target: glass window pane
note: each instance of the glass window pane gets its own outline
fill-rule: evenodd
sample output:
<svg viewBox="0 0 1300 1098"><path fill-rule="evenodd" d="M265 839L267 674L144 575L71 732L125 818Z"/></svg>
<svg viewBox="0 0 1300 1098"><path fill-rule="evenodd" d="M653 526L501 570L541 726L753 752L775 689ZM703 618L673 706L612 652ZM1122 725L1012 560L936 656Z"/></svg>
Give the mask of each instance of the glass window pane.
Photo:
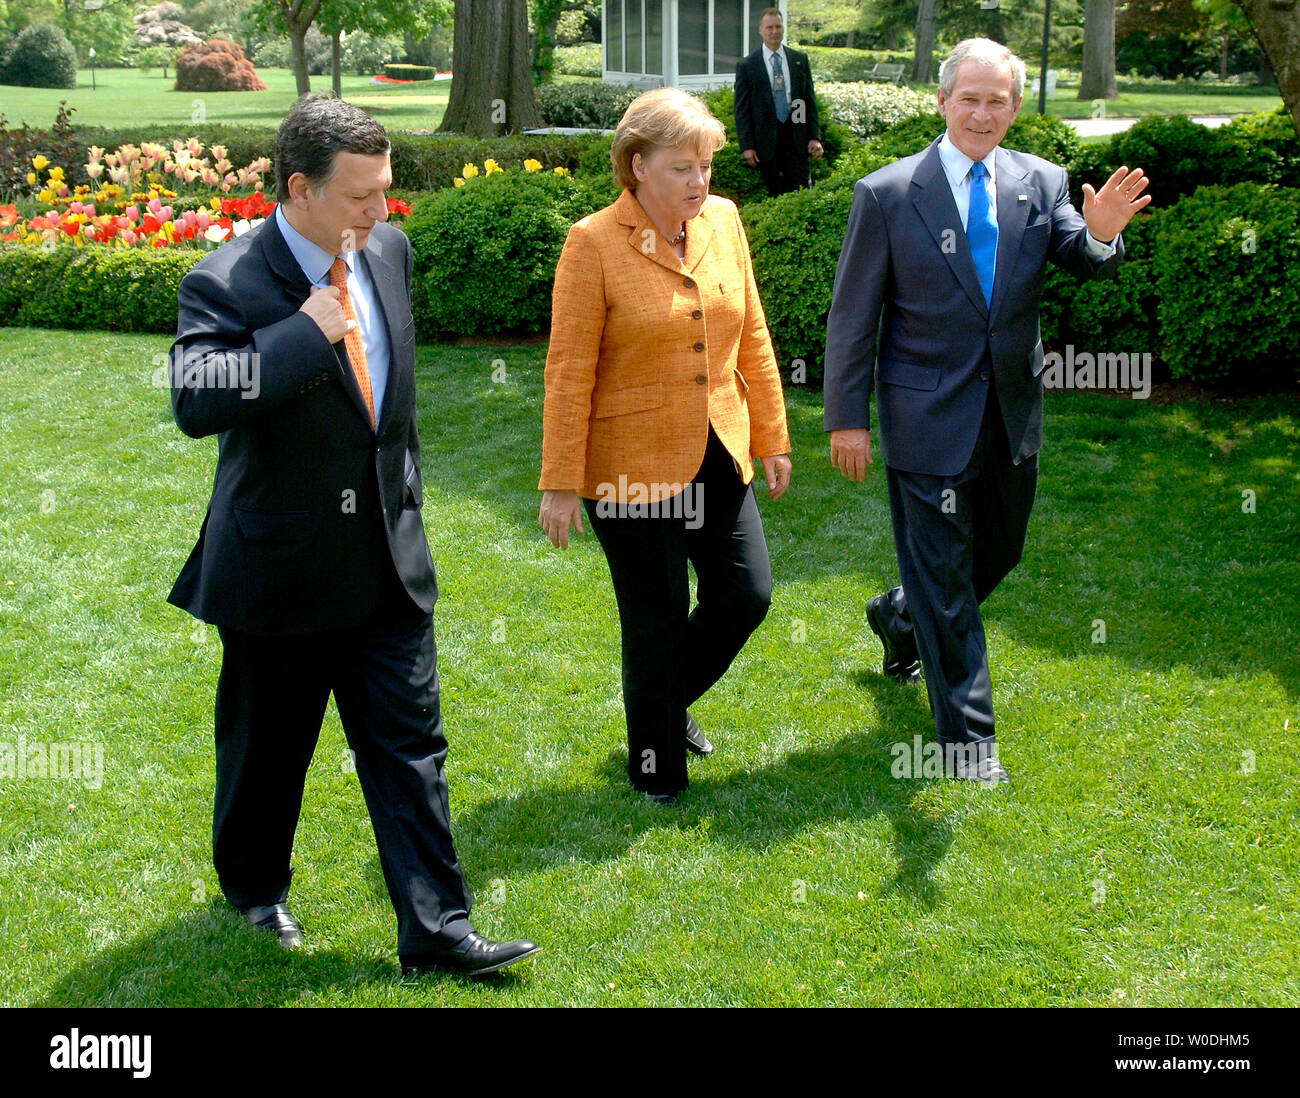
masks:
<svg viewBox="0 0 1300 1098"><path fill-rule="evenodd" d="M650 74L663 75L662 0L645 0L646 25L645 30L646 52L646 72Z"/></svg>
<svg viewBox="0 0 1300 1098"><path fill-rule="evenodd" d="M632 73L644 73L642 58L642 38L641 34L642 24L641 0L626 0L625 11L626 30L625 39L625 51L626 71Z"/></svg>
<svg viewBox="0 0 1300 1098"><path fill-rule="evenodd" d="M678 67L681 75L699 75L708 73L708 18L709 0L679 0Z"/></svg>
<svg viewBox="0 0 1300 1098"><path fill-rule="evenodd" d="M747 37L746 55L755 51L762 45L762 39L758 28L762 11L769 7L777 7L776 3L765 0L751 0L748 6Z"/></svg>
<svg viewBox="0 0 1300 1098"><path fill-rule="evenodd" d="M734 73L737 64L743 55L742 50L745 41L744 12L744 0L714 0L714 45L713 72L721 74Z"/></svg>
<svg viewBox="0 0 1300 1098"><path fill-rule="evenodd" d="M606 69L614 71L623 71L623 47L622 0L605 0L605 13L603 26L606 45Z"/></svg>

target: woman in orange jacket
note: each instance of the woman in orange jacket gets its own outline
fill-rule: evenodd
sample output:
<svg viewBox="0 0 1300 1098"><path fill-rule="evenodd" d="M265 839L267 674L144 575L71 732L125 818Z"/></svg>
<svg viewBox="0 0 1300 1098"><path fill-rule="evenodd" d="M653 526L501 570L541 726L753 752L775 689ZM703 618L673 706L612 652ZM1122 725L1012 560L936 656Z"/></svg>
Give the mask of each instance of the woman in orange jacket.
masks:
<svg viewBox="0 0 1300 1098"><path fill-rule="evenodd" d="M572 225L556 272L546 386L539 522L555 546L567 549L571 525L581 533L583 504L609 564L622 627L622 677L629 743L628 773L633 785L659 803L672 803L687 785L686 752L711 753L712 747L686 709L722 676L770 606L772 573L752 483L755 458L763 465L770 498L779 499L791 480L790 446L780 379L752 270L747 241L734 203L708 193L712 157L725 141L725 131L701 101L677 89L663 87L637 97L618 124L612 150L613 173L624 191L612 205ZM688 560L697 572L697 606L690 611Z"/></svg>

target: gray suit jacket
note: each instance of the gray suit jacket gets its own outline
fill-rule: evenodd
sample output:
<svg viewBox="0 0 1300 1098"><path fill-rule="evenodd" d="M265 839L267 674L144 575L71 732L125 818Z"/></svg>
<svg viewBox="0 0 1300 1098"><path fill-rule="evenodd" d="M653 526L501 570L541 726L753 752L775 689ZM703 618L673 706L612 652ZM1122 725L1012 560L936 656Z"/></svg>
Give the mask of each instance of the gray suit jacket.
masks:
<svg viewBox="0 0 1300 1098"><path fill-rule="evenodd" d="M879 415L879 444L888 465L909 472L946 476L962 472L974 449L987 397L988 373L992 371L1012 454L1017 464L1042 448L1042 349L1038 309L1048 259L1081 277L1109 276L1123 257L1122 240L1113 256L1101 263L1086 254L1086 224L1069 199L1067 172L1039 157L998 148L995 166L999 236L992 306L986 304L960 217L940 158L937 140L923 152L890 164L857 182L835 281L825 356L825 430L870 427L869 403L874 387Z"/></svg>

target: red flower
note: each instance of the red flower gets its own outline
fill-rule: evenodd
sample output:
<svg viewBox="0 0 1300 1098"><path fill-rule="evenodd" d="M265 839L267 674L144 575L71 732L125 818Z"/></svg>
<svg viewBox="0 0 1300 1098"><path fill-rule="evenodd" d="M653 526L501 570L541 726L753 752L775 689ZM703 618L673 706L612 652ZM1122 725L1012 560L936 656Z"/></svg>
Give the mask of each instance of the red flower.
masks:
<svg viewBox="0 0 1300 1098"><path fill-rule="evenodd" d="M148 235L156 234L160 227L161 223L151 212L145 216L141 225L141 231Z"/></svg>
<svg viewBox="0 0 1300 1098"><path fill-rule="evenodd" d="M397 198L390 197L386 199L387 209L390 214L396 213L403 217L410 215L412 208L410 204Z"/></svg>

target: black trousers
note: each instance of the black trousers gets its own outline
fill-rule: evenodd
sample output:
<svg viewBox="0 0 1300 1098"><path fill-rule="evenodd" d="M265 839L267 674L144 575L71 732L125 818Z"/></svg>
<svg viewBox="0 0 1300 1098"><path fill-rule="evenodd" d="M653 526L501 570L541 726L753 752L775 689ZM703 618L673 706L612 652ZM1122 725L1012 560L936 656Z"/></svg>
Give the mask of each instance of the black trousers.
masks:
<svg viewBox="0 0 1300 1098"><path fill-rule="evenodd" d="M1038 468L1037 454L1014 465L992 379L976 446L966 468L956 476L944 477L905 472L887 466L886 476L902 586L889 592L893 629L905 638L910 631L919 651L938 738L941 743L974 743L996 739L985 633L979 606L1021 559L1035 494Z"/></svg>
<svg viewBox="0 0 1300 1098"><path fill-rule="evenodd" d="M688 786L685 738L688 707L721 678L771 605L771 570L762 524L752 487L742 484L733 459L711 429L701 468L681 496L698 509L698 524L686 515L637 515L633 507L603 508L597 501L585 500L586 510L609 564L621 625L622 678L629 748L628 774L633 786L648 792L677 793ZM691 611L687 561L695 568L697 605Z"/></svg>
<svg viewBox="0 0 1300 1098"><path fill-rule="evenodd" d="M785 194L810 185L809 163L806 145L802 150L796 147L794 123L788 120L784 123L777 122L777 148L775 156L769 160L760 160L758 167L770 196Z"/></svg>
<svg viewBox="0 0 1300 1098"><path fill-rule="evenodd" d="M238 908L284 902L290 889L292 843L302 803L304 784L329 696L333 692L376 836L382 870L397 917L399 955L432 951L456 944L472 929L467 917L473 898L457 860L451 833L447 784L442 770L448 747L441 725L433 615L422 615L406 596L392 567L375 613L359 628L283 637L264 637L222 628L223 660L216 698L216 784L213 839L214 861L225 897Z"/></svg>

